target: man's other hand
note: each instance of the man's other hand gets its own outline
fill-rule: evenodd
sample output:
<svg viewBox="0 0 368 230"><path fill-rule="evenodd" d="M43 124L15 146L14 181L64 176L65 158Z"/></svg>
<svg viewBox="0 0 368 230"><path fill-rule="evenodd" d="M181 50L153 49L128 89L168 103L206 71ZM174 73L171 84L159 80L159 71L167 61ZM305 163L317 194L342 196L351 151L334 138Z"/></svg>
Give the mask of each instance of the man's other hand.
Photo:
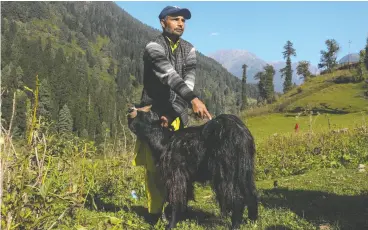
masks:
<svg viewBox="0 0 368 230"><path fill-rule="evenodd" d="M204 103L197 98L195 98L191 101L193 112L203 119L206 117L211 120L212 118L206 107Z"/></svg>

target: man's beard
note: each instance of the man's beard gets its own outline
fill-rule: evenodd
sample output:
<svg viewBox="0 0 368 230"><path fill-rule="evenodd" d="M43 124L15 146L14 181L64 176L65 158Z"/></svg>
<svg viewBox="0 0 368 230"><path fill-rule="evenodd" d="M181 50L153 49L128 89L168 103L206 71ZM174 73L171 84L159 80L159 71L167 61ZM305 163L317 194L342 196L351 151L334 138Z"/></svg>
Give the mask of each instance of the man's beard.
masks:
<svg viewBox="0 0 368 230"><path fill-rule="evenodd" d="M176 30L171 30L167 28L165 28L164 31L168 36L172 36L177 37L179 38L183 33L183 31L179 32L175 31Z"/></svg>

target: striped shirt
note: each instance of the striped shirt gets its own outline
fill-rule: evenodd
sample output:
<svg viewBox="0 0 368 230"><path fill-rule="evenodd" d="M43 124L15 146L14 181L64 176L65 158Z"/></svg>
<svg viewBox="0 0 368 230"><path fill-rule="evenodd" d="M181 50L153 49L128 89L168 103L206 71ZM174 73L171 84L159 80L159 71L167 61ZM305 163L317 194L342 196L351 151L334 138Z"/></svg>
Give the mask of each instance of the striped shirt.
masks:
<svg viewBox="0 0 368 230"><path fill-rule="evenodd" d="M174 117L180 116L181 119L186 126L188 122L188 105L196 96L193 92L195 82L196 58L195 48L188 42L182 39L180 41L174 51L171 48L169 39L162 34L146 45L143 58L144 64L144 88L142 94L142 105L152 104L155 109L162 115L170 115Z"/></svg>

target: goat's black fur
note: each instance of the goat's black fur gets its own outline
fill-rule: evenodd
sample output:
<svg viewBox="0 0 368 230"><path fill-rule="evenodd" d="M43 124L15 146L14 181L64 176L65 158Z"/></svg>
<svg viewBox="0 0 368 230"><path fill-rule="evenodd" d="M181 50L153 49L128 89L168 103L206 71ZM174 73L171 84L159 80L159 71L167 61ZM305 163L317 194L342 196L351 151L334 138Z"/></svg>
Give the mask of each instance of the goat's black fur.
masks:
<svg viewBox="0 0 368 230"><path fill-rule="evenodd" d="M175 227L179 213L187 207L188 198L193 195L193 185L194 181L203 182L210 181L220 207L222 215L232 211L232 229L239 228L246 204L248 208L248 217L252 220L256 220L258 216L258 210L257 195L254 180L254 163L255 147L254 140L250 132L240 119L233 115L220 115L201 126L187 128L173 132L161 126L157 115L151 111L147 112L138 111L137 117L128 119L130 129L140 138L148 142L167 189L167 199L173 210L171 219L168 228Z"/></svg>

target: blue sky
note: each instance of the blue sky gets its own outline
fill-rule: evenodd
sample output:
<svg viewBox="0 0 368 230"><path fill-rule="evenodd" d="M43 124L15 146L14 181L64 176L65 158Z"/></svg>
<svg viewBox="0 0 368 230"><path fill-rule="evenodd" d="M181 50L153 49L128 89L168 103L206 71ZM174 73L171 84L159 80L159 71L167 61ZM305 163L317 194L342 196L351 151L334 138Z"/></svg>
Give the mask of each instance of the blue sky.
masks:
<svg viewBox="0 0 368 230"><path fill-rule="evenodd" d="M349 40L351 41L350 48L351 53L357 52L365 47L368 31L368 2L189 2L174 2L165 1L161 2L115 2L122 8L131 15L147 25L161 30L158 15L165 6L170 5L188 8L192 14L192 18L187 21L183 38L192 43L198 51L206 55L222 49L242 49L253 53L267 62L282 60L283 45L289 40L293 43L296 50L297 56L292 59L293 62L303 60L310 61L312 65L317 65L320 59L320 50L326 50L325 39L335 39L339 44L341 49L338 55L338 59L349 53Z"/></svg>

